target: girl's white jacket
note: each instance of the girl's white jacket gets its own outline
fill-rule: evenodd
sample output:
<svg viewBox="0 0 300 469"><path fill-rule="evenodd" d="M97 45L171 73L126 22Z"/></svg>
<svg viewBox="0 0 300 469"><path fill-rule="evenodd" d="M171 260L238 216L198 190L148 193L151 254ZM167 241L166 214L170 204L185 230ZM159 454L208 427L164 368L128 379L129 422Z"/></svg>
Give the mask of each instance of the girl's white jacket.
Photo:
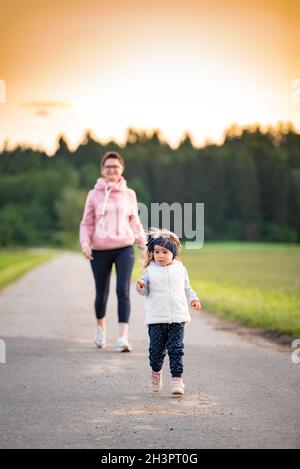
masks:
<svg viewBox="0 0 300 469"><path fill-rule="evenodd" d="M141 277L145 281L146 287L142 290L136 281L135 285L136 289L141 295L145 296L145 324L162 323L171 323L190 322L191 318L189 310L189 303L193 300L199 300L196 293L191 288L187 271L181 261L174 259L171 264L164 266L159 265L153 259Z"/></svg>

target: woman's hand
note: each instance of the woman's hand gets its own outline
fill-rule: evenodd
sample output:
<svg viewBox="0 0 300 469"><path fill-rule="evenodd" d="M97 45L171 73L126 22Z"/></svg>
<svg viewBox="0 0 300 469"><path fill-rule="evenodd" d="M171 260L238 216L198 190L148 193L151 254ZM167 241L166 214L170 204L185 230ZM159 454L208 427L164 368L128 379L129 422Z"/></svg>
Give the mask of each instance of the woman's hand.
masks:
<svg viewBox="0 0 300 469"><path fill-rule="evenodd" d="M191 304L192 308L198 311L201 309L201 305L199 301L195 300L193 300L192 302L191 300Z"/></svg>
<svg viewBox="0 0 300 469"><path fill-rule="evenodd" d="M89 260L92 260L93 259L92 255L92 251L90 245L86 244L85 243L82 247L82 252L85 258Z"/></svg>
<svg viewBox="0 0 300 469"><path fill-rule="evenodd" d="M145 247L141 247L140 250L140 252L142 256L142 257L146 257L148 253L148 251L147 247L143 246Z"/></svg>
<svg viewBox="0 0 300 469"><path fill-rule="evenodd" d="M141 289L144 289L146 287L146 283L142 280L138 280L137 283Z"/></svg>

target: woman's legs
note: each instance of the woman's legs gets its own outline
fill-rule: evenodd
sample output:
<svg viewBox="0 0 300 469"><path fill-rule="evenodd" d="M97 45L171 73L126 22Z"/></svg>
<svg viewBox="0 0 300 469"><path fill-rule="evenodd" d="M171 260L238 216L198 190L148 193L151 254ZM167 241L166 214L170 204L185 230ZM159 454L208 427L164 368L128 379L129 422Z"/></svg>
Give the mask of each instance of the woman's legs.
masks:
<svg viewBox="0 0 300 469"><path fill-rule="evenodd" d="M128 325L130 314L130 286L131 276L134 264L135 258L134 249L132 245L131 245L124 248L120 248L116 254L114 261L115 261L116 267L117 283L116 290L118 298L118 309L119 331L120 336L128 336Z"/></svg>
<svg viewBox="0 0 300 469"><path fill-rule="evenodd" d="M103 329L104 331L106 328L106 318L104 317L100 319L97 319L97 325Z"/></svg>
<svg viewBox="0 0 300 469"><path fill-rule="evenodd" d="M126 336L128 336L128 331L129 327L128 323L123 323L119 322L119 337Z"/></svg>
<svg viewBox="0 0 300 469"><path fill-rule="evenodd" d="M98 326L105 330L105 320L106 306L109 293L111 270L112 270L113 256L110 251L92 250L93 260L90 261L94 276L96 292L95 304L95 312Z"/></svg>
<svg viewBox="0 0 300 469"><path fill-rule="evenodd" d="M113 261L116 265L117 283L116 291L118 298L119 338L127 339L117 346L123 350L130 351L130 347L127 340L128 332L128 325L130 314L130 285L131 275L135 260L134 247L132 245L120 248L109 250L92 250L93 260L90 260L94 276L96 288L95 311L98 325L105 333L105 320L106 306L109 293L110 279Z"/></svg>

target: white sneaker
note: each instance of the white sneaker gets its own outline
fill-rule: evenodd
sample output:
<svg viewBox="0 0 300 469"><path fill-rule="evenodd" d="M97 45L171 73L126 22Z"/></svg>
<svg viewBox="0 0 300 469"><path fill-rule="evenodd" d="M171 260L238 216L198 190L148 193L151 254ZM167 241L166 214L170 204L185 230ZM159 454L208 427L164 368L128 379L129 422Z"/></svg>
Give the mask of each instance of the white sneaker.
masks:
<svg viewBox="0 0 300 469"><path fill-rule="evenodd" d="M132 349L131 346L128 341L128 337L126 336L122 336L117 339L117 346L116 350L119 352L131 352Z"/></svg>
<svg viewBox="0 0 300 469"><path fill-rule="evenodd" d="M185 387L185 386L181 378L177 377L173 377L171 381L171 393L174 395L184 395Z"/></svg>
<svg viewBox="0 0 300 469"><path fill-rule="evenodd" d="M105 348L106 346L106 335L105 330L98 326L96 330L95 337L95 344L97 348Z"/></svg>

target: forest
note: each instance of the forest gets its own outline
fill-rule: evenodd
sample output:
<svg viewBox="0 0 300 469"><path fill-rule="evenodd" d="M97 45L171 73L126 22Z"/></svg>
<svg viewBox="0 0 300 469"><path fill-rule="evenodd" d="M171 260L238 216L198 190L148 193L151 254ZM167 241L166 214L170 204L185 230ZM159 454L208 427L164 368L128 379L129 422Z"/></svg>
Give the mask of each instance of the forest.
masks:
<svg viewBox="0 0 300 469"><path fill-rule="evenodd" d="M100 174L100 159L107 150L118 150L125 160L125 176L128 186L136 190L138 201L150 206L151 202L184 203L204 203L205 221L205 240L216 240L263 241L300 243L300 136L289 123L263 130L258 126L238 127L233 125L225 131L222 145L207 142L201 149L193 145L191 136L186 133L176 148L172 148L158 130L148 131L129 128L126 134L126 143L120 146L114 140L104 144L97 141L88 130L82 141L75 150L71 151L64 136L59 136L55 153L49 156L44 152L19 145L12 149L6 141L0 154L0 246L59 246L76 245L78 241L78 230L87 191L92 188Z"/></svg>

